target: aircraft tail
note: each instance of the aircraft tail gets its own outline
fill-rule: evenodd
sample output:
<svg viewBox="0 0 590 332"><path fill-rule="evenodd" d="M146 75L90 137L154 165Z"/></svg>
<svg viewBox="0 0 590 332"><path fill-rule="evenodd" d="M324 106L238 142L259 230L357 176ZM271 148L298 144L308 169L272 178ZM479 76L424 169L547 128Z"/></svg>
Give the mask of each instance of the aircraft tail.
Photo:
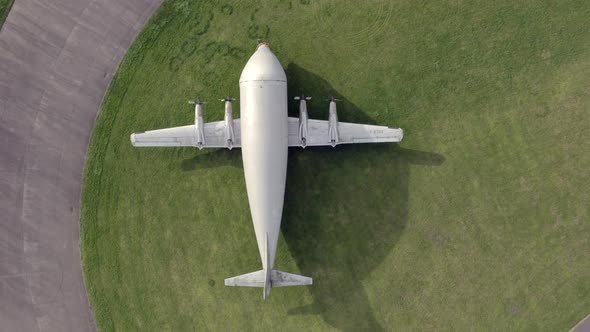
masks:
<svg viewBox="0 0 590 332"><path fill-rule="evenodd" d="M276 287L281 287L305 285L311 285L313 282L312 278L276 270L272 270L268 272L264 270L260 270L255 272L245 274L225 279L225 285L228 286L257 287L264 288L263 297L265 299L269 296L271 288Z"/></svg>
<svg viewBox="0 0 590 332"><path fill-rule="evenodd" d="M282 287L304 285L311 285L313 281L312 278L290 273L268 269L270 265L270 256L268 250L268 234L265 235L265 249L264 251L265 269L225 279L225 286L258 287L264 288L263 293L263 299L268 298L272 287Z"/></svg>

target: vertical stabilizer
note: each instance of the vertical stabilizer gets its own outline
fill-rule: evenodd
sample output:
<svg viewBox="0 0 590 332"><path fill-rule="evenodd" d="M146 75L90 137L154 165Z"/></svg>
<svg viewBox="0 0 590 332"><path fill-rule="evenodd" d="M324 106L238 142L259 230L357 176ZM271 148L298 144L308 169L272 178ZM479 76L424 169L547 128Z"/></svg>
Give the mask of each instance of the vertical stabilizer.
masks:
<svg viewBox="0 0 590 332"><path fill-rule="evenodd" d="M271 276L270 258L268 242L268 233L265 233L265 248L264 253L265 267L264 265L265 280L263 292L263 299L265 300L269 295L272 287Z"/></svg>

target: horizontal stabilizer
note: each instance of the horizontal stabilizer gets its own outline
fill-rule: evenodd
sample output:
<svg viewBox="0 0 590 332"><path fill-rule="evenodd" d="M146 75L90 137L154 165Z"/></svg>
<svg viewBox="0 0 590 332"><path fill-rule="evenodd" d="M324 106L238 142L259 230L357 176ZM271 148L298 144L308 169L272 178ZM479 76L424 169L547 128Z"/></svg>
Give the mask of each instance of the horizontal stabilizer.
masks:
<svg viewBox="0 0 590 332"><path fill-rule="evenodd" d="M312 278L275 270L270 270L265 268L265 269L225 279L225 286L258 287L263 288L263 299L268 298L270 292L273 287L282 287L304 285L312 285ZM270 266L268 250L268 233L265 236L265 248L264 262L263 266L266 267Z"/></svg>
<svg viewBox="0 0 590 332"><path fill-rule="evenodd" d="M265 270L260 270L258 271L249 273L229 278L225 279L225 285L228 286L257 287L264 287L265 279Z"/></svg>
<svg viewBox="0 0 590 332"><path fill-rule="evenodd" d="M271 281L272 287L282 287L304 285L312 285L313 281L312 278L295 274L280 271L276 270L271 270Z"/></svg>
<svg viewBox="0 0 590 332"><path fill-rule="evenodd" d="M304 285L312 285L313 281L312 278L295 274L280 271L276 270L272 270L270 274L270 287L282 287ZM257 287L265 287L266 275L265 270L261 270L225 279L225 285L228 286Z"/></svg>

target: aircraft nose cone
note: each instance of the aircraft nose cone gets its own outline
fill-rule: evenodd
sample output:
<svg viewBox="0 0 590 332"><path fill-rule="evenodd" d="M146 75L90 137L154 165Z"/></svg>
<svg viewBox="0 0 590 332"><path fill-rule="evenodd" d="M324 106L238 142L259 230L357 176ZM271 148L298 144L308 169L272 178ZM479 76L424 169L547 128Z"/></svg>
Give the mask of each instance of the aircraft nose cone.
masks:
<svg viewBox="0 0 590 332"><path fill-rule="evenodd" d="M262 42L258 44L257 49L250 58L243 70L240 79L240 83L250 81L281 81L286 82L286 76L282 66L266 42Z"/></svg>
<svg viewBox="0 0 590 332"><path fill-rule="evenodd" d="M263 47L266 47L270 49L270 45L266 41L262 41L257 45L256 50L258 50Z"/></svg>

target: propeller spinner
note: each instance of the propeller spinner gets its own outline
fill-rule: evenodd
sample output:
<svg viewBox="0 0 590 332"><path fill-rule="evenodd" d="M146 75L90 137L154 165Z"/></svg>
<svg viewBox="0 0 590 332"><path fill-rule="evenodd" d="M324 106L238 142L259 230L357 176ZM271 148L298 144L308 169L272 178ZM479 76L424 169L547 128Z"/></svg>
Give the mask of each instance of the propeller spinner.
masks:
<svg viewBox="0 0 590 332"><path fill-rule="evenodd" d="M207 102L203 101L202 102L198 96L196 100L190 100L189 99L188 104L196 105L194 104L200 105L207 104Z"/></svg>
<svg viewBox="0 0 590 332"><path fill-rule="evenodd" d="M334 102L341 101L341 99L339 99L335 98L332 94L329 98L325 99L322 100L327 101Z"/></svg>
<svg viewBox="0 0 590 332"><path fill-rule="evenodd" d="M236 99L229 96L226 97L222 99L219 99L220 101L225 102L229 102L236 101Z"/></svg>

